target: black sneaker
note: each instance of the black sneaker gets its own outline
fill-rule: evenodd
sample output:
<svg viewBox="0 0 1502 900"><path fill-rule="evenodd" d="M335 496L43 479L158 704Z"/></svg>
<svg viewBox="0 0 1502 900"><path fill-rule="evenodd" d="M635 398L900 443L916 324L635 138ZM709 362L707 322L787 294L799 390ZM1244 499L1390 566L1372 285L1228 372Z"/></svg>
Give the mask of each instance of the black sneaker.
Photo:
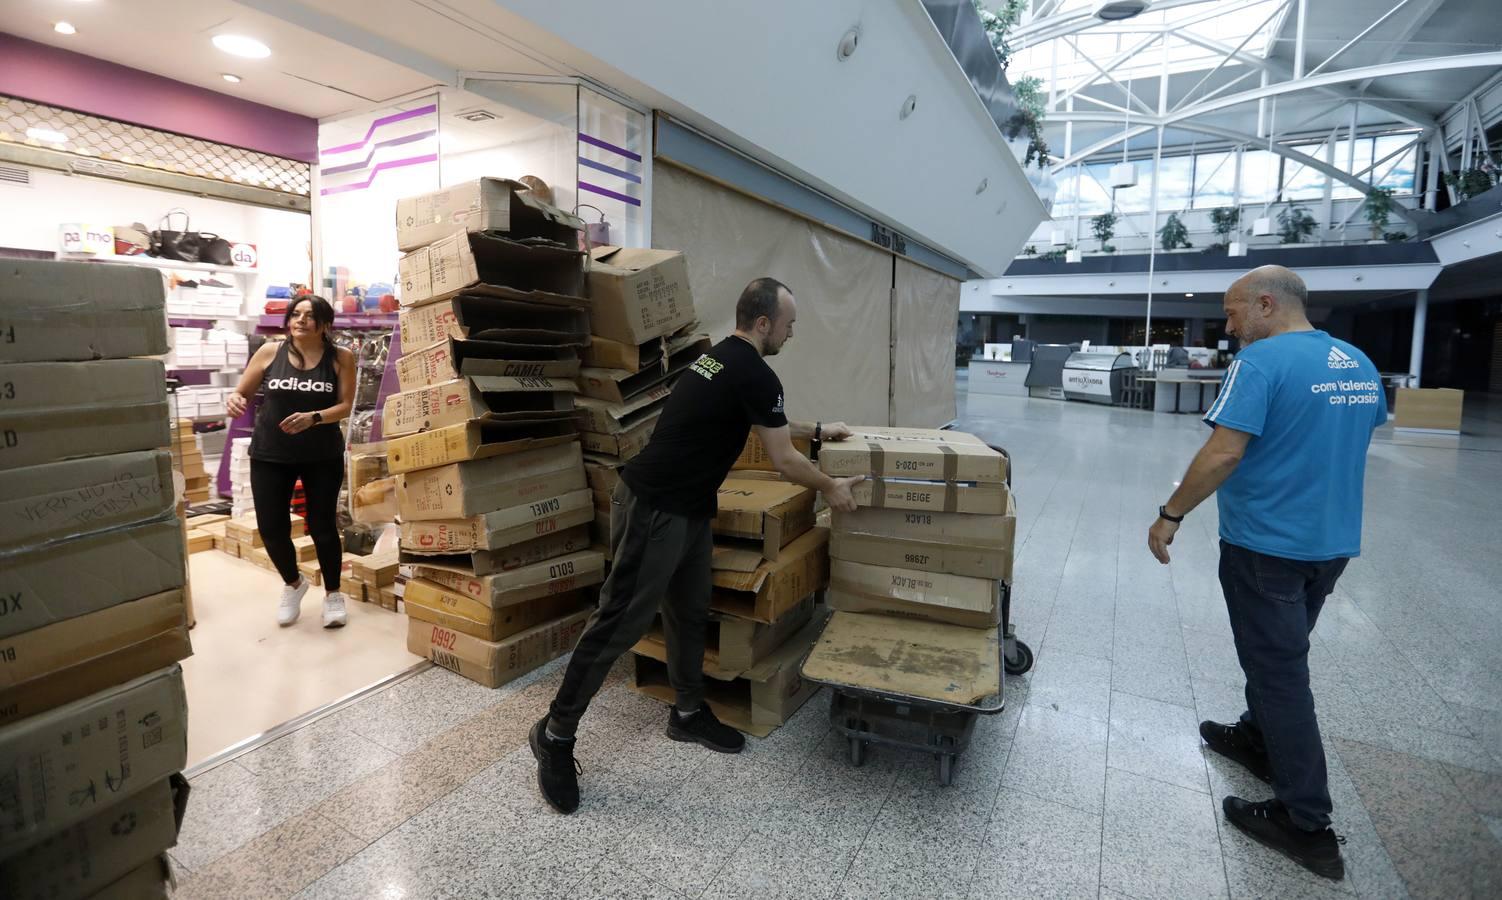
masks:
<svg viewBox="0 0 1502 900"><path fill-rule="evenodd" d="M546 714L530 731L529 744L538 764L538 782L541 794L552 808L562 814L570 814L578 808L580 800L577 776L583 772L573 754L574 741L558 741L547 736L545 732L548 720Z"/></svg>
<svg viewBox="0 0 1502 900"><path fill-rule="evenodd" d="M1204 720L1199 727L1200 736L1212 750L1240 764L1260 780L1268 784L1272 784L1272 773L1269 759L1265 750L1254 743L1240 723L1229 725Z"/></svg>
<svg viewBox="0 0 1502 900"><path fill-rule="evenodd" d="M666 733L673 740L683 742L696 742L715 751L725 753L738 753L744 748L745 738L740 732L719 722L706 703L691 716L681 717L676 707L672 707Z"/></svg>
<svg viewBox="0 0 1502 900"><path fill-rule="evenodd" d="M1223 811L1231 823L1258 842L1286 856L1318 875L1334 880L1343 880L1345 872L1340 847L1346 840L1329 828L1314 832L1303 830L1293 823L1282 804L1276 799L1254 803L1232 796L1223 799Z"/></svg>

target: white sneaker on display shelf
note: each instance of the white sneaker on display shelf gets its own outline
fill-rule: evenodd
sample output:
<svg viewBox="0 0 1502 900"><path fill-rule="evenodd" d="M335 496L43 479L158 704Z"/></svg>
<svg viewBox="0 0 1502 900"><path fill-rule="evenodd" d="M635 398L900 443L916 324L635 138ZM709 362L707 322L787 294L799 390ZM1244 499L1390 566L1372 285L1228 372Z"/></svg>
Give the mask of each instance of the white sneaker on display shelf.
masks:
<svg viewBox="0 0 1502 900"><path fill-rule="evenodd" d="M323 613L323 628L341 628L347 623L346 600L346 595L341 592L331 592L325 595Z"/></svg>
<svg viewBox="0 0 1502 900"><path fill-rule="evenodd" d="M280 598L277 619L279 625L285 627L294 624L300 616L300 603L311 585L305 577L300 576L297 585L284 585ZM327 622L327 604L325 615Z"/></svg>

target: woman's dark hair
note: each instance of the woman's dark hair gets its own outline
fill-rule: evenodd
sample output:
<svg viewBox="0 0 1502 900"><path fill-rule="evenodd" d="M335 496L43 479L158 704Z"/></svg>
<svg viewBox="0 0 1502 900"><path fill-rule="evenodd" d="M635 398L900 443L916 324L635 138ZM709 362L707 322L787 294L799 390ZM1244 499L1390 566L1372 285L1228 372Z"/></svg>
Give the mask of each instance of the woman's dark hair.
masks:
<svg viewBox="0 0 1502 900"><path fill-rule="evenodd" d="M337 351L331 335L335 317L334 309L326 299L315 295L308 295L296 299L290 303L284 316L283 328L288 334L288 353L296 358L298 368L305 368L305 360L290 336L290 322L298 306L303 302L309 302L315 324L323 326L322 338L326 354L334 354L330 358L337 358Z"/></svg>

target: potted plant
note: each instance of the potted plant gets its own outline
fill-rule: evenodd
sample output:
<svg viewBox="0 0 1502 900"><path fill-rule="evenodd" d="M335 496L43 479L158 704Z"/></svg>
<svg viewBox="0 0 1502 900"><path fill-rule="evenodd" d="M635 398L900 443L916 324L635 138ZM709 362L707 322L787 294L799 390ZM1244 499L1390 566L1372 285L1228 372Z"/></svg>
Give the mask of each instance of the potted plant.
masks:
<svg viewBox="0 0 1502 900"><path fill-rule="evenodd" d="M1176 213L1171 213L1162 228L1158 232L1163 250L1168 251L1181 248L1192 248L1192 243L1188 241L1188 230Z"/></svg>
<svg viewBox="0 0 1502 900"><path fill-rule="evenodd" d="M1278 217L1280 243L1287 244L1295 244L1314 234L1318 226L1317 222L1305 207L1299 206L1290 206L1279 212Z"/></svg>
<svg viewBox="0 0 1502 900"><path fill-rule="evenodd" d="M1218 239L1209 249L1227 250L1231 242L1231 235L1238 229L1240 218L1240 208L1215 208L1211 212L1212 229Z"/></svg>
<svg viewBox="0 0 1502 900"><path fill-rule="evenodd" d="M1064 261L1069 252L1075 250L1075 245L1071 243L1064 246L1046 252L1039 255L1039 259L1051 261Z"/></svg>
<svg viewBox="0 0 1502 900"><path fill-rule="evenodd" d="M1478 167L1474 167L1461 172L1444 173L1443 177L1445 182L1454 192L1460 201L1468 200L1489 190L1496 184L1492 174L1486 170Z"/></svg>
<svg viewBox="0 0 1502 900"><path fill-rule="evenodd" d="M1382 242L1385 229L1396 204L1393 198L1394 192L1391 188L1375 187L1365 196L1362 206L1363 213L1371 228L1371 242L1375 243Z"/></svg>
<svg viewBox="0 0 1502 900"><path fill-rule="evenodd" d="M1101 251L1105 253L1114 253L1116 248L1109 243L1114 235L1114 228L1119 218L1114 211L1110 211L1093 217L1092 222L1093 233L1101 245Z"/></svg>

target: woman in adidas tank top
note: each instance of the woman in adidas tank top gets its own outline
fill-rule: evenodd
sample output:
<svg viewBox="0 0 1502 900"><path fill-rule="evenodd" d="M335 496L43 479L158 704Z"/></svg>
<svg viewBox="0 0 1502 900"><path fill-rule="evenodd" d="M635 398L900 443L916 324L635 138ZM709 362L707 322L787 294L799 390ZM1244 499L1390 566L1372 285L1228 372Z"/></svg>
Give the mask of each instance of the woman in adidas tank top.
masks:
<svg viewBox="0 0 1502 900"><path fill-rule="evenodd" d="M264 400L257 414L251 445L251 484L259 531L266 549L284 583L278 607L278 624L288 627L296 622L310 583L301 575L290 533L290 507L295 485L301 479L305 495L307 532L314 540L324 587L323 627L340 628L347 622L346 599L340 588L342 550L337 523L337 504L344 473L344 441L338 422L351 412L355 387L355 364L352 352L334 345L330 334L335 314L329 302L317 296L298 299L289 308L284 319L285 341L269 341L255 353L226 405L232 417L242 415L255 391L264 387Z"/></svg>

